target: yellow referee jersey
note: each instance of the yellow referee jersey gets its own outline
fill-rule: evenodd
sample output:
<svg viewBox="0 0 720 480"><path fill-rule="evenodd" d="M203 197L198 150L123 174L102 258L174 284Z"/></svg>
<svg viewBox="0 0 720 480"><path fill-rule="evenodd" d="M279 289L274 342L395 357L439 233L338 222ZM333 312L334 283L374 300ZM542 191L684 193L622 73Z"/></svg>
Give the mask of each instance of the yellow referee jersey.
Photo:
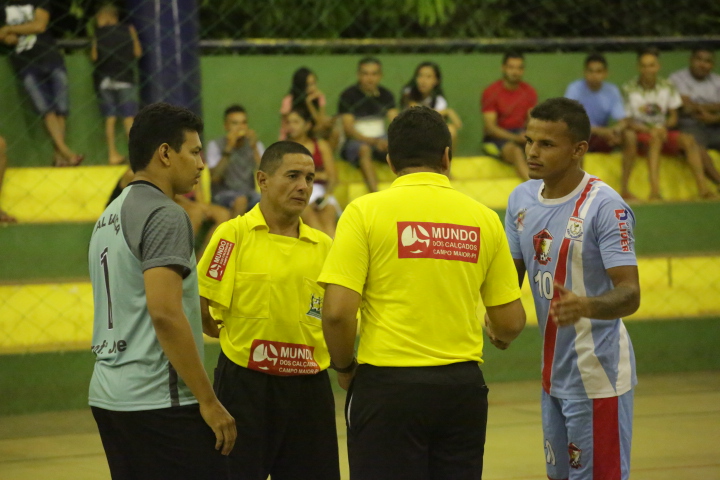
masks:
<svg viewBox="0 0 720 480"><path fill-rule="evenodd" d="M495 212L452 188L446 176L434 173L415 173L398 177L388 190L360 197L349 205L341 217L334 242L318 281L322 284L337 284L358 292L362 297L358 362L380 366L435 366L467 361L482 362L482 324L475 311L480 300L487 306L503 305L520 298L517 275L501 222Z"/></svg>
<svg viewBox="0 0 720 480"><path fill-rule="evenodd" d="M321 313L324 291L316 282L332 241L327 235L300 222L299 239L269 233L269 228L258 205L245 215L226 222L219 226L198 265L199 289L201 295L209 300L213 317L224 321L220 334L221 348L230 360L241 366L270 374L283 376L313 374L329 367L329 356L322 332Z"/></svg>

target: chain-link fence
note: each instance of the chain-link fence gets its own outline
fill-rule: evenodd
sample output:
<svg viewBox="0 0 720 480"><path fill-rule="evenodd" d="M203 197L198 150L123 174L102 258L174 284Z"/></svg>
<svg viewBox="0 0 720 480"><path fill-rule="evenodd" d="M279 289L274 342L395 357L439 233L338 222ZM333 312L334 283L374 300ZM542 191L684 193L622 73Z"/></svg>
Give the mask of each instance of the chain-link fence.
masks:
<svg viewBox="0 0 720 480"><path fill-rule="evenodd" d="M339 139L333 141L340 176L336 196L342 206L368 190L359 172L339 158L343 134L336 117L340 92L356 83L357 62L368 54L382 61L382 84L392 93L398 107L419 63L431 60L441 68L443 95L459 119L453 180L458 189L501 211L510 192L519 182L512 167L488 156L483 144L483 120L479 103L482 90L501 77L502 54L509 49L525 51L523 80L534 87L540 100L563 95L567 84L583 76L583 60L590 51L604 51L609 64L608 81L621 85L637 74L636 48L649 45L661 47L661 76L688 66L690 49L700 45L710 49L720 44L720 2L645 0L612 4L599 0L547 0L520 4L506 0L325 0L198 0L154 2L135 0L104 11L124 26L135 24L142 53L118 49L98 53L121 56L128 75L110 80L110 92L117 94L123 82L137 87L140 106L153 98L153 85L170 71L185 96L206 122L205 143L225 135L223 112L231 103L245 106L249 125L266 146L282 136L282 99L291 92L292 76L300 66L312 70ZM84 264L67 264L68 252L84 251L93 224L126 166L107 166L127 155L124 113L118 110L116 125L107 124L97 66L93 61L102 28L109 25L96 14L105 2L76 0L14 1L5 3L5 24L11 27L37 23L37 9L48 13L47 32L27 35L3 32L5 55L0 60L0 134L7 142L8 169L0 198L0 207L21 222L1 229L0 251L0 353L88 345L91 332L91 301ZM675 230L696 231L684 245L672 245L665 249L638 244L644 301L637 317L652 318L720 315L718 267L720 260L716 221L697 222L694 204L690 204L669 221L660 204L644 209L637 230L655 225L657 233L668 220ZM51 126L37 103L56 101L58 84L31 85L26 72L47 73L46 57L36 55L18 70L12 53L35 35L34 48L52 49L55 41L67 74L68 108L59 112L67 118ZM667 200L692 200L698 193L686 163L666 156L663 160L663 190ZM620 152L588 156L585 168L619 189ZM33 250L24 251L21 230L35 236L37 223L44 223L44 269L32 265ZM637 196L648 196L646 163L641 161L631 176ZM392 182L392 172L378 165L380 189ZM82 167L48 168L77 162L84 155ZM187 25L194 27L195 37L185 37ZM71 224L77 234L64 234ZM526 308L533 310L526 293ZM195 57L189 63L181 55Z"/></svg>

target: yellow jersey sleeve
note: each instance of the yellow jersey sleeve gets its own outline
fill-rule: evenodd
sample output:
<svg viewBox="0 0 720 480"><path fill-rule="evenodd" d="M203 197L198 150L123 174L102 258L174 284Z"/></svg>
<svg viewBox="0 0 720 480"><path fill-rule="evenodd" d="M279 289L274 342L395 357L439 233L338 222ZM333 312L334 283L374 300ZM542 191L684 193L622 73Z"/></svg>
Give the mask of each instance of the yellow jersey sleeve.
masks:
<svg viewBox="0 0 720 480"><path fill-rule="evenodd" d="M480 290L483 303L486 307L506 304L520 298L521 294L518 282L518 278L517 271L510 253L508 242L498 217L494 214L492 223L493 229L492 233L496 248L495 254L492 258L483 283Z"/></svg>
<svg viewBox="0 0 720 480"><path fill-rule="evenodd" d="M350 289L362 295L363 290L368 270L369 255L368 238L361 212L355 204L351 203L342 214L338 223L335 239L325 262L317 282L324 287L328 284L336 284Z"/></svg>
<svg viewBox="0 0 720 480"><path fill-rule="evenodd" d="M232 302L238 254L242 237L240 230L244 225L239 217L219 225L197 266L199 291L200 295L208 299L212 307L224 309L229 309Z"/></svg>

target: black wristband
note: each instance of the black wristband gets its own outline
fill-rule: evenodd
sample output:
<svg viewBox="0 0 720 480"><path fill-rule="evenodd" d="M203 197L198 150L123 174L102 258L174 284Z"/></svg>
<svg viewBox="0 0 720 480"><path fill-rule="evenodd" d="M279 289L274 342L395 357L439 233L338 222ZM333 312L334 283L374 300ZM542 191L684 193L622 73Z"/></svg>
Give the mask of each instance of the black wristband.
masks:
<svg viewBox="0 0 720 480"><path fill-rule="evenodd" d="M352 361L347 367L341 368L337 367L333 362L332 359L330 363L330 368L334 370L339 373L350 373L355 370L355 369L358 365L358 361L354 356L352 360Z"/></svg>

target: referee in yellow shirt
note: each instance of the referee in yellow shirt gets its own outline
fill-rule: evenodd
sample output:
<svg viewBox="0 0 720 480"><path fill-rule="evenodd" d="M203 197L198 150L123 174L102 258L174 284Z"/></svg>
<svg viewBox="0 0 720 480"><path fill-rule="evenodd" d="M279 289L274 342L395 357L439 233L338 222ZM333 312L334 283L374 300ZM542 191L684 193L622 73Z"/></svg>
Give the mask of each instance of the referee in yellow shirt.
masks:
<svg viewBox="0 0 720 480"><path fill-rule="evenodd" d="M324 291L316 282L332 241L327 235L304 224L300 217L311 195L315 169L311 154L305 147L294 142L285 141L273 144L263 154L256 180L261 190L261 202L245 215L226 222L218 227L198 266L199 285L204 333L220 338L221 352L215 376L215 389L218 397L235 418L240 435L228 459L229 479L246 480L266 480L269 474L274 480L309 478L316 480L340 480L333 394L327 372L330 361L322 333L321 314Z"/></svg>
<svg viewBox="0 0 720 480"><path fill-rule="evenodd" d="M479 366L482 362L482 323L475 314L480 299L486 306L494 343L505 348L521 331L525 323L516 274L503 228L496 213L452 188L447 177L451 159L451 137L443 118L429 107L416 107L403 111L389 126L388 163L398 177L388 190L361 197L350 204L341 217L334 242L318 281L327 285L323 310L323 330L334 368L338 371L341 385L349 388L346 405L346 418L351 479L356 480L481 479L487 416L487 389ZM361 312L360 342L357 360L354 355L358 308Z"/></svg>

